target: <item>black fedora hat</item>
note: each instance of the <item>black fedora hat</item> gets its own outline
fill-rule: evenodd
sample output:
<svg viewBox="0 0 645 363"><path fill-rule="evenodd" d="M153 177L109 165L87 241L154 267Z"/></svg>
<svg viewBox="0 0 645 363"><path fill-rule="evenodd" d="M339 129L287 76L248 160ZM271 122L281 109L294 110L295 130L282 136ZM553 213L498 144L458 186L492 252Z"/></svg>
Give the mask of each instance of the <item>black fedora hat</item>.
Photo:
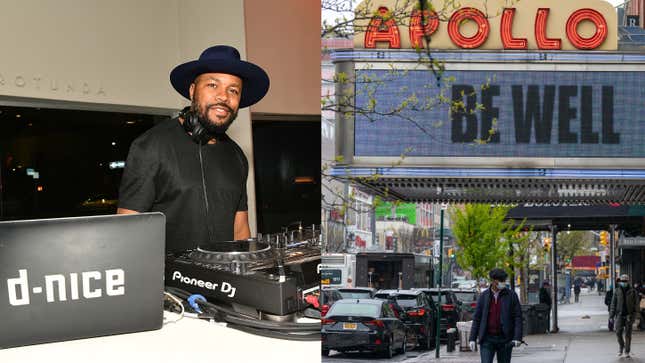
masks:
<svg viewBox="0 0 645 363"><path fill-rule="evenodd" d="M256 103L262 99L268 90L270 82L268 76L264 70L255 64L240 60L240 55L237 49L233 47L224 45L216 45L203 51L198 60L192 61L179 65L172 70L170 74L170 80L172 85L176 91L186 98L190 100L189 89L192 82L200 75L204 73L223 73L235 75L242 79L242 87L241 98L239 108L247 107Z"/></svg>

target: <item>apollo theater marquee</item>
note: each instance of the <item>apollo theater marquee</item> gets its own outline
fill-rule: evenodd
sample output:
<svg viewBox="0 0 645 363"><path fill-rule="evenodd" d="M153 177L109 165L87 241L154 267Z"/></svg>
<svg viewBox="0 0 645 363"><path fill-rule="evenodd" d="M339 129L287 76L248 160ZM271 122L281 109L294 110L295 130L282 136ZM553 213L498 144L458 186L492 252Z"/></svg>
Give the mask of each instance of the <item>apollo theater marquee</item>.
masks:
<svg viewBox="0 0 645 363"><path fill-rule="evenodd" d="M441 8L443 1L434 1L424 20L414 0L403 16L390 16L402 1L371 0L362 4L374 16L356 23L366 31L354 34L354 49L338 51L332 55L337 70L358 81L341 84L336 94L353 94L352 105L346 109L369 111L338 113L337 118L336 150L344 162L332 170L338 177L380 175L368 182L371 188L406 200L449 201L523 201L634 202L645 198L645 88L645 54L620 51L618 45L617 14L611 4L601 0L583 1L462 1L457 8ZM428 68L429 55L446 69L443 73Z"/></svg>

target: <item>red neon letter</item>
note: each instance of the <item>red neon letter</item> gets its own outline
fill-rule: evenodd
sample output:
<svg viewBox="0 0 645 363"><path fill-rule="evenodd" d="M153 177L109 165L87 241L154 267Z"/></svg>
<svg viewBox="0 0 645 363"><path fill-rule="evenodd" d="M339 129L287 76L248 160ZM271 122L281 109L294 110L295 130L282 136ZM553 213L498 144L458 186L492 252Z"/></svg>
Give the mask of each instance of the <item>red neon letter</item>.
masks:
<svg viewBox="0 0 645 363"><path fill-rule="evenodd" d="M512 34L512 28L513 20L516 9L514 8L505 8L502 15L501 24L501 37L503 45L505 49L527 49L527 38L514 38Z"/></svg>
<svg viewBox="0 0 645 363"><path fill-rule="evenodd" d="M421 12L416 9L412 11L410 20L409 33L409 37L413 48L424 48L424 44L422 40L425 35L431 35L438 29L439 21L436 12L432 11L424 10L423 15L426 21L425 27L422 28L422 19Z"/></svg>
<svg viewBox="0 0 645 363"><path fill-rule="evenodd" d="M373 17L370 21L365 36L364 44L365 48L376 48L376 42L388 42L390 48L400 48L400 38L398 28L394 19L391 18L384 21L384 19L390 11L386 7L380 7L378 10L379 15Z"/></svg>
<svg viewBox="0 0 645 363"><path fill-rule="evenodd" d="M454 44L461 48L470 49L479 47L485 42L488 36L490 28L488 21L483 13L477 9L473 8L463 8L453 13L448 24L448 32L451 39ZM467 19L471 19L477 24L478 29L475 35L471 37L465 37L459 32L461 23Z"/></svg>
<svg viewBox="0 0 645 363"><path fill-rule="evenodd" d="M548 8L539 8L537 12L535 23L535 31L536 41L539 49L552 50L557 50L561 49L561 39L553 39L547 38L546 34L547 24L547 19L550 9Z"/></svg>
<svg viewBox="0 0 645 363"><path fill-rule="evenodd" d="M608 30L606 21L602 14L592 9L580 9L571 14L567 21L566 28L566 34L573 46L579 49L594 49L601 45L604 41L606 39ZM588 38L584 38L578 34L577 29L579 23L586 20L591 21L596 26L596 31L594 35Z"/></svg>

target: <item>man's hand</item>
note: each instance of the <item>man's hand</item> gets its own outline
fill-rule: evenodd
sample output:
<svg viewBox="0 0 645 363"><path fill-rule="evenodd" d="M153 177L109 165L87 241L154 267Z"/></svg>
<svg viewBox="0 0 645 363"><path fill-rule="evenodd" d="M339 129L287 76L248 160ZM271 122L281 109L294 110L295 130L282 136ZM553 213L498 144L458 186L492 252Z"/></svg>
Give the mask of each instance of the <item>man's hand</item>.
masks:
<svg viewBox="0 0 645 363"><path fill-rule="evenodd" d="M250 238L250 230L248 222L248 211L239 211L235 213L234 224L234 240L245 240Z"/></svg>
<svg viewBox="0 0 645 363"><path fill-rule="evenodd" d="M476 343L475 341L471 341L470 340L469 345L470 350L474 352L476 349Z"/></svg>
<svg viewBox="0 0 645 363"><path fill-rule="evenodd" d="M517 340L513 340L512 343L513 347L521 347L519 346L523 343L522 342Z"/></svg>

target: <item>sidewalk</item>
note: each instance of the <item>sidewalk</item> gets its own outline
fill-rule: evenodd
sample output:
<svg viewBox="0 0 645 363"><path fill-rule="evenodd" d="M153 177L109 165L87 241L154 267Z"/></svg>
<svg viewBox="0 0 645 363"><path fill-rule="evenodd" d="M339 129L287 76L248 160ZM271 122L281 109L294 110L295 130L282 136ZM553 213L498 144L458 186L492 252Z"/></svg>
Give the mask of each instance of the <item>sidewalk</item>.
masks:
<svg viewBox="0 0 645 363"><path fill-rule="evenodd" d="M562 304L558 305L558 316L560 332L556 334L530 335L523 339L529 344L513 350L512 363L612 363L616 362L627 363L645 363L645 333L634 329L632 337L632 350L633 357L629 359L616 357L618 346L615 333L607 330L608 313L604 301L604 294L600 297L595 290L589 294L583 291L580 297L580 303ZM457 351L448 354L442 345L441 359L436 360L434 352L426 352L404 362L425 362L432 361L454 363L473 363L480 362L479 353Z"/></svg>

